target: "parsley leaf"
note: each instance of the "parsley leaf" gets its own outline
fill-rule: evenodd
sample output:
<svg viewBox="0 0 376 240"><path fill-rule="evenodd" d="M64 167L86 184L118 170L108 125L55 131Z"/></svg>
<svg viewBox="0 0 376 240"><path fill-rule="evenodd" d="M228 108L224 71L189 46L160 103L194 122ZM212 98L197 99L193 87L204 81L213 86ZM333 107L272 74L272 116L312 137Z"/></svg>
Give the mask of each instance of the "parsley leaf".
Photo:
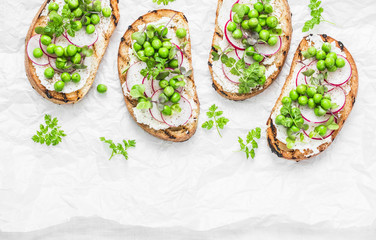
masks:
<svg viewBox="0 0 376 240"><path fill-rule="evenodd" d="M174 2L176 0L153 0L153 3L157 3L159 5L163 3L164 5L168 5L170 2Z"/></svg>
<svg viewBox="0 0 376 240"><path fill-rule="evenodd" d="M55 146L59 144L61 142L62 138L66 136L66 135L63 130L60 130L61 126L58 126L58 120L59 119L55 118L52 119L51 115L46 114L44 118L45 122L46 125L40 124L40 130L36 132L38 133L32 137L32 140L37 143L44 144L48 146L52 145Z"/></svg>
<svg viewBox="0 0 376 240"><path fill-rule="evenodd" d="M126 160L128 160L128 153L127 151L129 148L136 147L136 141L134 140L123 140L123 144L119 143L116 144L112 141L114 140L107 140L103 137L99 137L101 141L106 143L109 144L109 148L112 149L112 153L110 159L108 160L110 160L116 155L123 155Z"/></svg>
<svg viewBox="0 0 376 240"><path fill-rule="evenodd" d="M302 30L302 32L307 32L311 29L313 29L315 25L318 25L323 21L330 23L332 23L324 19L321 15L323 12L324 10L321 6L320 8L321 2L322 1L314 0L310 0L310 4L307 6L311 9L311 13L310 14L312 18L310 20L306 21L304 26Z"/></svg>
<svg viewBox="0 0 376 240"><path fill-rule="evenodd" d="M202 128L209 130L213 128L213 126L215 126L220 137L222 137L221 132L220 134L220 129L224 129L225 126L229 121L230 120L222 116L223 115L223 111L217 111L218 107L214 104L208 109L210 110L206 113L209 119L210 118L212 119L205 122L202 124Z"/></svg>
<svg viewBox="0 0 376 240"><path fill-rule="evenodd" d="M240 145L240 151L245 153L248 160L250 156L253 160L255 156L255 149L259 148L258 147L257 139L260 139L261 135L261 129L258 127L248 132L245 143L244 140L240 137L238 137L238 142Z"/></svg>

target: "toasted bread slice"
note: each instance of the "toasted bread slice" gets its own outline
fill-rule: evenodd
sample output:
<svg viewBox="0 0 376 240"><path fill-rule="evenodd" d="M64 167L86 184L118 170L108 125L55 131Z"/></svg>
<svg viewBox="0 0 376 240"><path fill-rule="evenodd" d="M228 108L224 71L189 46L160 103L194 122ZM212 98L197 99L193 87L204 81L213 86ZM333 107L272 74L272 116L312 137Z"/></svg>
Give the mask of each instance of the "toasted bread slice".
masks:
<svg viewBox="0 0 376 240"><path fill-rule="evenodd" d="M213 57L211 53L208 62L210 72L211 72L213 82L212 85L215 90L222 96L228 99L238 101L244 100L252 97L262 92L273 83L273 82L278 76L281 71L286 59L290 47L292 34L291 15L290 9L287 0L275 0L272 2L275 12L281 15L277 17L281 23L282 33L281 37L282 41L282 47L277 53L270 57L266 57L265 62L270 62L266 59L273 58L271 62L265 65L267 71L272 71L272 73L268 76L264 85L253 89L248 94L240 94L237 92L226 91L222 85L218 82L218 78L223 78L222 70L213 67ZM226 41L224 33L224 27L219 25L219 19L221 12L225 11L225 16L230 15L231 8L227 6L233 6L226 3L226 8L224 2L231 1L232 5L236 2L232 0L218 0L218 4L216 13L215 30L212 43L212 51L217 51L213 46L220 46L222 41ZM231 45L227 43L229 47ZM272 66L273 68L269 70Z"/></svg>
<svg viewBox="0 0 376 240"><path fill-rule="evenodd" d="M176 142L182 142L191 138L195 133L197 128L200 105L197 94L194 80L193 73L188 77L186 77L186 84L184 92L191 99L192 111L192 115L190 121L184 125L177 127L171 127L164 129L159 129L159 130L152 128L147 124L139 123L134 113L134 109L137 105L137 101L131 97L123 87L127 80L128 72L123 74L124 70L130 66L132 59L135 57L131 50L132 46L132 41L131 37L132 33L139 31L139 27L151 23L156 22L163 18L172 18L171 24L168 27L170 31L171 27L175 32L178 27L187 29L187 37L183 40L187 42L185 49L184 54L185 59L188 60L189 67L193 72L191 53L191 45L188 22L184 14L173 10L162 9L160 10L155 10L140 17L130 26L121 39L118 56L118 66L119 76L124 95L125 102L129 112L138 125L150 134L164 140Z"/></svg>
<svg viewBox="0 0 376 240"><path fill-rule="evenodd" d="M281 102L283 97L289 95L288 89L291 84L295 84L295 75L298 63L298 61L303 61L302 51L306 50L310 47L308 38L313 36L312 34L304 38L299 45L294 56L291 66L290 74L287 78L282 90L282 92L277 101L267 122L267 137L269 145L272 151L273 152L280 157L290 160L298 161L310 158L315 156L327 149L334 140L342 128L354 105L358 89L358 73L356 65L353 58L349 52L344 46L342 42L336 40L324 34L319 36L323 42L335 43L336 47L342 51L342 55L346 57L352 68L352 75L348 82L344 84L347 89L346 94L346 101L344 107L337 115L339 129L333 132L329 139L315 148L310 148L309 143L306 149L288 149L285 143L282 142L278 139L277 128L273 121L272 115L281 107Z"/></svg>
<svg viewBox="0 0 376 240"><path fill-rule="evenodd" d="M36 72L36 67L28 57L27 52L27 44L32 36L36 34L34 30L39 26L46 26L48 19L48 17L42 14L47 8L51 0L46 0L42 5L33 20L30 27L25 40L25 64L26 74L33 88L42 96L48 100L57 104L72 104L77 102L85 96L90 89L94 81L99 65L109 43L110 38L118 23L120 17L118 5L118 0L109 0L112 11L111 21L107 30L99 35L99 39L93 46L94 54L89 58L93 58L92 64L88 65L89 77L86 79L81 79L81 81L87 81L81 89L80 89L70 93L65 93L48 90L41 82Z"/></svg>

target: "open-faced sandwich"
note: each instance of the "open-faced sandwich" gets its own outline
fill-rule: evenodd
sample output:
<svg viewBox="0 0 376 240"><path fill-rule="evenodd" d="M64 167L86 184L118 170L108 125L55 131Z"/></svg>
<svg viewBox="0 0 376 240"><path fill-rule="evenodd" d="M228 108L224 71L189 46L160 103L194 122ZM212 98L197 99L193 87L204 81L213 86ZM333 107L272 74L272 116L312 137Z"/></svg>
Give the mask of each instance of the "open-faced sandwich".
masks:
<svg viewBox="0 0 376 240"><path fill-rule="evenodd" d="M194 82L191 55L191 44L188 23L184 13L163 9L153 11L142 16L131 25L123 36L119 47L118 64L119 75L127 108L134 119L146 132L164 140L179 142L188 140L196 131L200 107Z"/></svg>
<svg viewBox="0 0 376 240"><path fill-rule="evenodd" d="M358 89L358 73L354 60L349 52L342 43L326 35L309 35L302 40L294 56L290 73L283 87L282 92L275 105L268 121L267 135L269 146L275 154L286 159L298 161L312 157L324 151L333 141L343 126L353 107Z"/></svg>
<svg viewBox="0 0 376 240"><path fill-rule="evenodd" d="M291 14L287 0L218 0L218 5L216 15L216 23L211 52L208 63L212 77L214 89L222 96L231 100L245 100L260 93L270 86L280 73L285 61L290 47L292 31L291 20Z"/></svg>
<svg viewBox="0 0 376 240"><path fill-rule="evenodd" d="M108 45L111 36L119 20L119 15L118 2L114 0L46 0L42 5L34 19L27 34L26 42L25 66L28 79L35 90L46 99L58 104L75 103L84 97L91 87L93 83L98 67Z"/></svg>

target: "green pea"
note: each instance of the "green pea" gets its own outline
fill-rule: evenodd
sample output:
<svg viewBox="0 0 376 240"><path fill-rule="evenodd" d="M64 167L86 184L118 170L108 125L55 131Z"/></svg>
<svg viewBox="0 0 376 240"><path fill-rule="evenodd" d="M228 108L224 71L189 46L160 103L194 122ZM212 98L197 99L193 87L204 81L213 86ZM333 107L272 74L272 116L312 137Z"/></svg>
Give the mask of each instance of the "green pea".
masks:
<svg viewBox="0 0 376 240"><path fill-rule="evenodd" d="M259 34L260 38L266 42L269 40L270 34L268 30L261 30Z"/></svg>
<svg viewBox="0 0 376 240"><path fill-rule="evenodd" d="M87 25L86 29L86 33L89 34L93 34L95 31L95 26L92 24L88 24L90 25Z"/></svg>
<svg viewBox="0 0 376 240"><path fill-rule="evenodd" d="M73 13L76 18L78 18L82 16L83 14L83 10L82 12L81 8L78 8L74 10Z"/></svg>
<svg viewBox="0 0 376 240"><path fill-rule="evenodd" d="M344 59L342 58L337 58L336 63L336 67L341 68L343 68L345 65L346 64Z"/></svg>
<svg viewBox="0 0 376 240"><path fill-rule="evenodd" d="M176 82L177 84L177 80L176 80L173 78L169 80L169 86L174 87L172 88L177 89Z"/></svg>
<svg viewBox="0 0 376 240"><path fill-rule="evenodd" d="M253 10L250 10L248 14L249 18L258 18L259 16L259 12L255 9L251 9Z"/></svg>
<svg viewBox="0 0 376 240"><path fill-rule="evenodd" d="M326 91L324 86L322 85L321 85L317 87L317 93L322 94L326 93L324 92Z"/></svg>
<svg viewBox="0 0 376 240"><path fill-rule="evenodd" d="M56 46L54 49L54 53L59 57L62 57L64 54L64 48L60 46Z"/></svg>
<svg viewBox="0 0 376 240"><path fill-rule="evenodd" d="M253 58L256 62L260 62L263 61L264 57L262 55L258 54L254 54L253 57Z"/></svg>
<svg viewBox="0 0 376 240"><path fill-rule="evenodd" d="M307 93L308 97L312 98L317 92L317 89L314 87L310 87L307 89Z"/></svg>
<svg viewBox="0 0 376 240"><path fill-rule="evenodd" d="M158 35L163 37L166 36L168 33L168 29L164 27L166 26L162 25L157 28L157 33L160 34Z"/></svg>
<svg viewBox="0 0 376 240"><path fill-rule="evenodd" d="M264 7L264 12L267 14L269 14L273 12L273 7L269 4L265 4Z"/></svg>
<svg viewBox="0 0 376 240"><path fill-rule="evenodd" d="M316 106L316 104L313 98L309 98L308 101L308 107L312 109L314 109Z"/></svg>
<svg viewBox="0 0 376 240"><path fill-rule="evenodd" d="M72 57L73 56L77 53L77 48L76 46L71 44L72 45L68 45L67 50L68 56Z"/></svg>
<svg viewBox="0 0 376 240"><path fill-rule="evenodd" d="M41 43L46 46L47 46L51 43L51 39L52 40L50 36L46 35L42 35L41 38Z"/></svg>
<svg viewBox="0 0 376 240"><path fill-rule="evenodd" d="M61 74L61 80L65 83L69 82L71 79L71 75L67 72L65 72Z"/></svg>
<svg viewBox="0 0 376 240"><path fill-rule="evenodd" d="M243 20L245 21L242 21L241 25L243 29L248 30L250 29L248 22L248 20Z"/></svg>
<svg viewBox="0 0 376 240"><path fill-rule="evenodd" d="M327 54L327 58L333 58L335 60L338 58L336 53L335 52L331 52Z"/></svg>
<svg viewBox="0 0 376 240"><path fill-rule="evenodd" d="M291 90L289 94L290 98L294 101L297 101L299 97L299 95L297 91L295 90Z"/></svg>
<svg viewBox="0 0 376 240"><path fill-rule="evenodd" d="M145 51L145 56L149 57L153 56L155 52L154 48L150 47L146 47L148 48L145 48L144 53Z"/></svg>
<svg viewBox="0 0 376 240"><path fill-rule="evenodd" d="M164 89L165 88L168 86L169 86L169 82L166 80L162 80L160 81L159 82L159 86Z"/></svg>
<svg viewBox="0 0 376 240"><path fill-rule="evenodd" d="M278 115L275 120L275 123L278 125L282 125L282 124L285 120L285 116L281 115Z"/></svg>
<svg viewBox="0 0 376 240"><path fill-rule="evenodd" d="M102 15L105 17L110 17L112 12L111 8L107 7L105 8L103 8L102 11Z"/></svg>
<svg viewBox="0 0 376 240"><path fill-rule="evenodd" d="M255 29L254 27L254 31L256 31L257 33L261 33L259 32L263 30L261 25L259 23L256 27Z"/></svg>
<svg viewBox="0 0 376 240"><path fill-rule="evenodd" d="M233 38L236 39L241 39L243 36L243 34L241 30L240 29L236 29L232 34Z"/></svg>
<svg viewBox="0 0 376 240"><path fill-rule="evenodd" d="M101 7L101 1L100 0L96 0L94 3L94 10L97 12L101 12L102 8Z"/></svg>
<svg viewBox="0 0 376 240"><path fill-rule="evenodd" d="M174 103L178 103L180 101L181 97L181 96L178 92L174 92L170 99L171 102Z"/></svg>
<svg viewBox="0 0 376 240"><path fill-rule="evenodd" d="M303 128L304 123L304 119L302 118L300 112L299 114L299 118L295 120L296 123L298 127L300 124Z"/></svg>
<svg viewBox="0 0 376 240"><path fill-rule="evenodd" d="M333 67L334 65L335 67L335 59L328 57L325 59L325 65L327 69L328 67L328 69Z"/></svg>
<svg viewBox="0 0 376 240"><path fill-rule="evenodd" d="M275 36L270 36L269 40L267 41L268 45L273 46L275 46L277 44L278 40L279 39Z"/></svg>
<svg viewBox="0 0 376 240"><path fill-rule="evenodd" d="M266 25L266 20L263 18L259 18L258 20L260 25L263 27L267 26Z"/></svg>
<svg viewBox="0 0 376 240"><path fill-rule="evenodd" d="M99 18L98 14L92 14L91 17L91 23L95 25L99 23L100 21L100 16Z"/></svg>
<svg viewBox="0 0 376 240"><path fill-rule="evenodd" d="M308 100L307 96L300 96L298 99L298 101L299 105L304 106L306 106L308 104Z"/></svg>
<svg viewBox="0 0 376 240"><path fill-rule="evenodd" d="M171 116L172 115L172 111L170 106L166 105L163 107L162 115L163 114L164 115Z"/></svg>
<svg viewBox="0 0 376 240"><path fill-rule="evenodd" d="M326 110L325 110L320 106L319 106L315 108L314 111L315 115L320 117L325 115L326 114Z"/></svg>
<svg viewBox="0 0 376 240"><path fill-rule="evenodd" d="M266 19L266 23L269 28L276 28L278 24L278 19L274 16L270 16Z"/></svg>
<svg viewBox="0 0 376 240"><path fill-rule="evenodd" d="M55 73L54 69L51 67L47 67L49 68L46 68L44 72L44 76L48 79L52 79Z"/></svg>
<svg viewBox="0 0 376 240"><path fill-rule="evenodd" d="M231 32L235 31L237 27L236 23L235 23L231 21L227 26L227 30Z"/></svg>
<svg viewBox="0 0 376 240"><path fill-rule="evenodd" d="M265 75L260 78L259 79L259 83L260 85L264 85L264 84L266 81L266 76Z"/></svg>
<svg viewBox="0 0 376 240"><path fill-rule="evenodd" d="M251 57L252 56L255 54L255 48L252 46L248 47L245 51L246 55Z"/></svg>
<svg viewBox="0 0 376 240"><path fill-rule="evenodd" d="M317 49L315 47L311 46L312 47L309 47L307 51L308 51L308 53L312 58L312 56L316 56L317 52Z"/></svg>
<svg viewBox="0 0 376 240"><path fill-rule="evenodd" d="M286 117L284 122L284 126L288 128L292 127L293 123L293 119L289 117Z"/></svg>
<svg viewBox="0 0 376 240"><path fill-rule="evenodd" d="M177 59L174 59L169 62L169 67L173 68L174 69L178 67L179 63Z"/></svg>
<svg viewBox="0 0 376 240"><path fill-rule="evenodd" d="M171 97L174 93L174 88L172 86L168 86L164 89L163 93L164 91L164 93L167 97Z"/></svg>
<svg viewBox="0 0 376 240"><path fill-rule="evenodd" d="M247 15L249 13L250 9L250 7L246 5L242 5L244 6L244 14Z"/></svg>
<svg viewBox="0 0 376 240"><path fill-rule="evenodd" d="M51 11L56 11L57 12L59 8L59 5L55 2L51 2L48 6L49 13Z"/></svg>
<svg viewBox="0 0 376 240"><path fill-rule="evenodd" d="M233 21L238 24L240 24L242 22L242 18L240 18L240 17L236 12L233 16Z"/></svg>
<svg viewBox="0 0 376 240"><path fill-rule="evenodd" d="M72 63L77 64L79 64L80 63L82 58L80 54L78 53L76 53L71 59Z"/></svg>
<svg viewBox="0 0 376 240"><path fill-rule="evenodd" d="M54 54L54 50L56 46L55 44L49 44L46 49L47 53L52 54Z"/></svg>
<svg viewBox="0 0 376 240"><path fill-rule="evenodd" d="M290 107L292 102L292 99L291 98L286 96L287 97L283 97L282 102L283 106Z"/></svg>
<svg viewBox="0 0 376 240"><path fill-rule="evenodd" d="M254 9L255 9L259 12L262 12L264 9L264 5L260 2L258 2L253 5Z"/></svg>
<svg viewBox="0 0 376 240"><path fill-rule="evenodd" d="M324 60L319 60L316 65L318 70L320 71L324 71L326 69L326 65Z"/></svg>
<svg viewBox="0 0 376 240"><path fill-rule="evenodd" d="M258 77L260 77L264 76L266 71L266 67L263 65L261 65L259 66Z"/></svg>
<svg viewBox="0 0 376 240"><path fill-rule="evenodd" d="M62 59L60 58L57 59L60 60L61 61L57 61L56 60L56 64L55 62L57 68L60 69L64 69L66 65L66 60L62 61L61 60Z"/></svg>
<svg viewBox="0 0 376 240"><path fill-rule="evenodd" d="M280 110L281 115L286 116L289 114L289 107L287 107L283 106Z"/></svg>
<svg viewBox="0 0 376 240"><path fill-rule="evenodd" d="M159 56L162 58L167 58L169 56L169 52L170 52L167 48L163 47L159 49L158 52Z"/></svg>
<svg viewBox="0 0 376 240"><path fill-rule="evenodd" d="M56 83L55 81L54 88L56 92L61 92L65 86L65 83L62 81L57 81Z"/></svg>
<svg viewBox="0 0 376 240"><path fill-rule="evenodd" d="M80 82L81 78L80 74L78 73L73 73L71 77L72 81L75 83L76 83Z"/></svg>
<svg viewBox="0 0 376 240"><path fill-rule="evenodd" d="M187 32L185 28L180 28L176 30L176 36L181 39L181 38L185 38L187 34Z"/></svg>
<svg viewBox="0 0 376 240"><path fill-rule="evenodd" d="M143 45L144 49L145 49L152 46L150 42L148 41L146 41Z"/></svg>
<svg viewBox="0 0 376 240"><path fill-rule="evenodd" d="M43 55L43 50L42 52L41 48L35 48L33 51L33 56L36 58L41 58Z"/></svg>
<svg viewBox="0 0 376 240"><path fill-rule="evenodd" d="M136 42L133 44L133 49L137 52L142 49L142 46Z"/></svg>
<svg viewBox="0 0 376 240"><path fill-rule="evenodd" d="M257 18L252 18L248 20L248 24L251 29L252 27L252 29L257 27L259 24L259 22Z"/></svg>
<svg viewBox="0 0 376 240"><path fill-rule="evenodd" d="M82 22L80 21L74 21L72 26L75 31L78 31L82 29Z"/></svg>
<svg viewBox="0 0 376 240"><path fill-rule="evenodd" d="M322 99L323 99L323 95L318 93L313 96L313 97L315 104L320 104Z"/></svg>
<svg viewBox="0 0 376 240"><path fill-rule="evenodd" d="M164 47L168 49L169 51L172 47L172 43L169 41L164 41L162 45Z"/></svg>
<svg viewBox="0 0 376 240"><path fill-rule="evenodd" d="M328 99L324 98L324 100L323 98L320 104L323 109L328 110L331 108L331 101Z"/></svg>
<svg viewBox="0 0 376 240"><path fill-rule="evenodd" d="M76 9L79 5L79 4L78 0L68 0L68 4L69 8L73 10L74 9Z"/></svg>
<svg viewBox="0 0 376 240"><path fill-rule="evenodd" d="M155 50L159 50L162 46L162 44L161 40L157 39L154 39L151 44L151 45Z"/></svg>
<svg viewBox="0 0 376 240"><path fill-rule="evenodd" d="M334 72L337 71L337 67L335 65L330 68L328 68L329 73L330 72Z"/></svg>
<svg viewBox="0 0 376 240"><path fill-rule="evenodd" d="M103 84L99 84L97 87L97 90L98 92L103 94L104 93L107 91L107 86Z"/></svg>
<svg viewBox="0 0 376 240"><path fill-rule="evenodd" d="M317 51L316 55L316 59L319 60L325 60L326 56L326 55L325 51L321 50Z"/></svg>
<svg viewBox="0 0 376 240"><path fill-rule="evenodd" d="M87 26L91 23L91 18L87 16L85 16L85 18L84 25Z"/></svg>
<svg viewBox="0 0 376 240"><path fill-rule="evenodd" d="M330 53L331 49L331 44L327 42L322 45L322 50L326 53Z"/></svg>
<svg viewBox="0 0 376 240"><path fill-rule="evenodd" d="M326 126L322 125L319 126L315 128L315 129L318 134L322 137L324 137L326 135L327 131L328 130Z"/></svg>
<svg viewBox="0 0 376 240"><path fill-rule="evenodd" d="M301 95L305 95L307 90L307 86L303 84L302 84L298 86L297 86L296 90L298 94L299 93Z"/></svg>
<svg viewBox="0 0 376 240"><path fill-rule="evenodd" d="M292 132L296 133L300 131L300 129L296 126L294 125L290 128Z"/></svg>

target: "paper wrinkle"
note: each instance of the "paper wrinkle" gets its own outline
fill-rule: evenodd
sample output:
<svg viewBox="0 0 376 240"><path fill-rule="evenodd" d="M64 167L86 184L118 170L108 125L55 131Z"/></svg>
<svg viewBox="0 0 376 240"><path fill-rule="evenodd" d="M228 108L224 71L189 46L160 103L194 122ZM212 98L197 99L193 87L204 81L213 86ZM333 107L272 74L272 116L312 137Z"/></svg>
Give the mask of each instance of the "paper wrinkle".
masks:
<svg viewBox="0 0 376 240"><path fill-rule="evenodd" d="M42 1L35 0L0 1L0 77L2 84L0 91L0 231L32 231L63 223L74 217L97 216L126 225L138 225L148 227L181 227L197 230L209 230L249 219L247 227L266 227L278 224L302 225L328 229L374 228L376 216L376 134L375 91L376 61L372 53L376 46L375 16L376 2L372 0L338 2L334 0L324 1L324 17L337 24L323 23L312 32L327 34L343 42L355 58L359 73L359 94L354 108L343 129L329 149L311 160L297 163L280 159L270 151L265 136L266 122L288 74L294 52L303 36L301 30L308 15L307 1L290 0L293 25L292 45L284 68L278 79L262 94L244 102L232 102L221 97L213 89L207 63L213 34L217 1L176 0L167 7L186 13L191 33L194 74L201 106L201 114L196 134L188 141L180 144L167 142L154 138L142 130L133 120L126 109L117 72L117 55L120 39L129 25L141 15L155 8L164 8L146 0L119 1L121 17L99 69L93 88L82 101L74 105L58 106L44 99L30 86L24 70L24 41L28 28ZM42 122L45 113L58 118L67 135L57 147L41 146L32 142L31 138ZM255 160L245 160L245 154L239 153L238 136L245 137L248 131L256 127L262 127L263 134ZM205 112L215 102L230 121L222 132L223 138L219 137L215 130L207 131L200 127L207 118ZM119 142L123 139L136 139L138 147L129 150L130 160L125 162L120 156L108 161L111 151L98 139L103 136ZM103 95L94 90L99 82L108 85L108 92Z"/></svg>

